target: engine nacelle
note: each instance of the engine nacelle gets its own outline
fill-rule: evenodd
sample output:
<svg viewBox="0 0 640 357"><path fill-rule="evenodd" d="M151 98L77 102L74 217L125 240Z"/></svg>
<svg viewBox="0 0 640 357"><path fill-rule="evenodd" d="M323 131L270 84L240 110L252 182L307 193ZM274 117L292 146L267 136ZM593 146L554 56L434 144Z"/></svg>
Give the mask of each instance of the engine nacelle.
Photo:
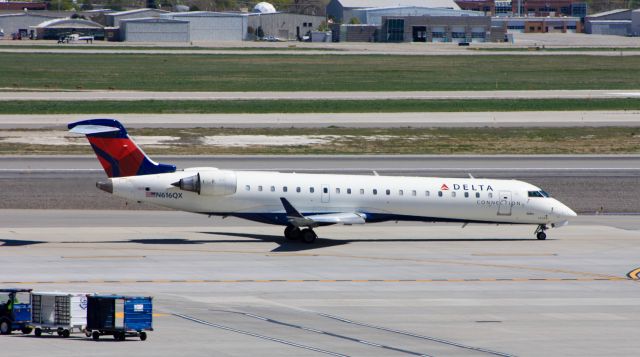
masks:
<svg viewBox="0 0 640 357"><path fill-rule="evenodd" d="M226 170L208 170L199 172L195 175L184 178L172 184L174 186L178 187L182 190L199 193L199 195L212 196L222 196L234 194L237 189L237 178L235 172Z"/></svg>

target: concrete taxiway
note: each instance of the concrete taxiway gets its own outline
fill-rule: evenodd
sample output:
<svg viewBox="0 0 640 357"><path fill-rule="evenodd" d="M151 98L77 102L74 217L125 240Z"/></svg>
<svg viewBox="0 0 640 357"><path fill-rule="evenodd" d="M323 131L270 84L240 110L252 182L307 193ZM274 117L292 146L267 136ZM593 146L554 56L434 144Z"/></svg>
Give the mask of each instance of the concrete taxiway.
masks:
<svg viewBox="0 0 640 357"><path fill-rule="evenodd" d="M112 100L121 101L148 100L281 100L369 100L404 99L427 100L457 99L461 100L476 99L600 99L623 98L640 98L640 91L636 90L555 90L459 91L378 91L322 92L318 91L274 92L214 92L130 91L107 90L61 91L40 91L36 90L16 91L11 87L11 91L0 92L0 101L33 100L78 101Z"/></svg>
<svg viewBox="0 0 640 357"><path fill-rule="evenodd" d="M579 218L575 225L549 231L549 241L533 240L533 226L460 226L423 224L385 224L356 227L327 227L318 230L321 238L315 246L281 240L281 228L231 220L212 219L175 212L127 212L126 216L108 211L2 210L0 214L0 259L5 267L0 274L0 286L30 287L41 291L52 290L154 295L154 330L147 341L116 342L107 338L96 343L79 334L68 339L14 335L0 337L5 355L30 354L54 356L82 355L109 356L123 354L144 356L195 355L236 356L256 355L267 356L391 356L414 355L439 356L637 356L637 348L630 340L640 321L639 283L631 273L640 267L640 226L635 218L613 217ZM625 229L615 227L624 221Z"/></svg>
<svg viewBox="0 0 640 357"><path fill-rule="evenodd" d="M410 113L305 113L285 114L279 113L261 114L81 114L25 115L0 115L0 129L15 129L24 128L33 129L64 128L70 122L92 118L115 118L125 123L128 128L179 128L212 127L270 128L277 127L288 128L292 127L313 128L335 126L344 127L377 128L420 127L549 127L614 126L626 126L635 127L640 126L640 111L555 111L521 112L456 112L452 113L432 112Z"/></svg>

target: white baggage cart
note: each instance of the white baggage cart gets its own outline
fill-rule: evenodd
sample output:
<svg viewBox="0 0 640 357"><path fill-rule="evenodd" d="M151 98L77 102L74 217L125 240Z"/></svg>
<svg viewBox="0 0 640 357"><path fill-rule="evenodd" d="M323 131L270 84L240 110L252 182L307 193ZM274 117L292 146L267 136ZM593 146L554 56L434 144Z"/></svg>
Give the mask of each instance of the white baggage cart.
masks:
<svg viewBox="0 0 640 357"><path fill-rule="evenodd" d="M32 320L31 324L34 329L35 336L41 336L43 332L51 334L55 332L60 336L67 337L73 332L84 332L86 327L87 313L87 293L46 292L32 292Z"/></svg>

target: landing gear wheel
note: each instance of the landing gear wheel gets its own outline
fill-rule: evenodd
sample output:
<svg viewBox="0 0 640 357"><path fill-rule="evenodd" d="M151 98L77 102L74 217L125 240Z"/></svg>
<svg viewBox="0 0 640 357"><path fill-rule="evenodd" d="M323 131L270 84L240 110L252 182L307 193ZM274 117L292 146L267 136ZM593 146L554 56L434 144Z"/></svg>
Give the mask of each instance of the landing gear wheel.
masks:
<svg viewBox="0 0 640 357"><path fill-rule="evenodd" d="M284 235L286 239L291 240L297 240L300 238L301 234L301 230L297 227L290 225L285 228Z"/></svg>
<svg viewBox="0 0 640 357"><path fill-rule="evenodd" d="M539 241L540 240L545 240L546 238L547 237L545 232L543 231L536 233L536 236Z"/></svg>
<svg viewBox="0 0 640 357"><path fill-rule="evenodd" d="M33 330L31 327L23 327L21 330L22 333L26 335L30 334Z"/></svg>
<svg viewBox="0 0 640 357"><path fill-rule="evenodd" d="M313 229L308 228L301 231L301 237L304 242L308 244L314 243L317 237L316 233L312 230Z"/></svg>
<svg viewBox="0 0 640 357"><path fill-rule="evenodd" d="M139 337L141 341L145 341L147 339L147 335L146 332L140 332Z"/></svg>
<svg viewBox="0 0 640 357"><path fill-rule="evenodd" d="M38 328L36 328L34 332L34 333L36 337L40 337L42 334L42 329Z"/></svg>
<svg viewBox="0 0 640 357"><path fill-rule="evenodd" d="M70 331L68 329L64 329L66 330L63 330L61 336L64 338L68 338L70 335Z"/></svg>
<svg viewBox="0 0 640 357"><path fill-rule="evenodd" d="M11 334L11 325L9 321L5 319L4 319L0 321L0 334L5 335Z"/></svg>
<svg viewBox="0 0 640 357"><path fill-rule="evenodd" d="M92 339L96 341L99 340L100 336L100 333L98 331L94 331L92 334Z"/></svg>

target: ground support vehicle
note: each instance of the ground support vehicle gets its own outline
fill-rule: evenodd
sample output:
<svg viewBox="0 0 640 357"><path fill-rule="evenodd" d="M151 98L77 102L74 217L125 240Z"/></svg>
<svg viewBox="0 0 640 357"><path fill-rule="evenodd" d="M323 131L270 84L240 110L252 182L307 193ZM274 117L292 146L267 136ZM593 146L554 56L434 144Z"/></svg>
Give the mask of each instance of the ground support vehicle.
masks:
<svg viewBox="0 0 640 357"><path fill-rule="evenodd" d="M32 329L30 326L31 318L31 293L32 289L0 289L0 334L6 335L12 333L12 331L19 330L25 334L31 333Z"/></svg>
<svg viewBox="0 0 640 357"><path fill-rule="evenodd" d="M65 337L69 337L72 332L83 332L86 326L87 306L87 293L45 292L33 292L31 297L32 307L32 318L31 325L34 329L34 335L41 336L43 332L51 334L55 332L60 336Z"/></svg>
<svg viewBox="0 0 640 357"><path fill-rule="evenodd" d="M86 333L87 337L91 336L93 340L97 340L104 335L112 335L116 340L123 341L127 337L139 337L143 342L147 337L146 331L153 331L152 324L152 297L141 297L114 295L89 295L87 298L87 322Z"/></svg>

